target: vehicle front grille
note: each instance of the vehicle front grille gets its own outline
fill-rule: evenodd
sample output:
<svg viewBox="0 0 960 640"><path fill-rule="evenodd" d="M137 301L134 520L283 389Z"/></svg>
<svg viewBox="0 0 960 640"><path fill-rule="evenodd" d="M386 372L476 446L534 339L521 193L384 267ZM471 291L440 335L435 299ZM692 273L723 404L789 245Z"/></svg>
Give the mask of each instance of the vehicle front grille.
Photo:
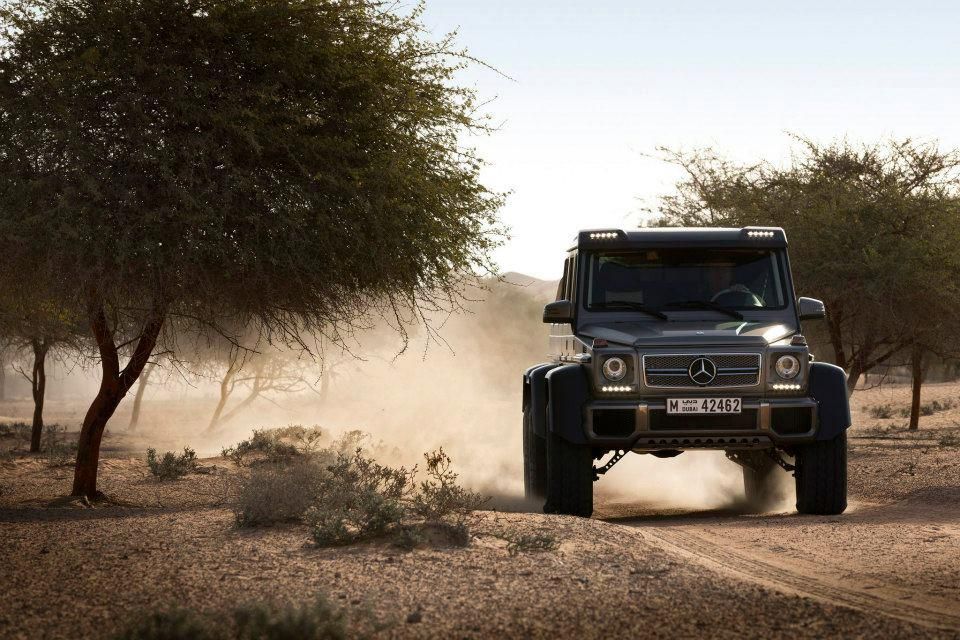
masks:
<svg viewBox="0 0 960 640"><path fill-rule="evenodd" d="M692 354L660 354L643 356L643 372L646 386L654 388L693 389L709 389L758 386L760 382L761 361L762 355L757 353ZM699 384L691 379L689 371L692 364L701 357L709 360L716 366L716 378L705 384Z"/></svg>

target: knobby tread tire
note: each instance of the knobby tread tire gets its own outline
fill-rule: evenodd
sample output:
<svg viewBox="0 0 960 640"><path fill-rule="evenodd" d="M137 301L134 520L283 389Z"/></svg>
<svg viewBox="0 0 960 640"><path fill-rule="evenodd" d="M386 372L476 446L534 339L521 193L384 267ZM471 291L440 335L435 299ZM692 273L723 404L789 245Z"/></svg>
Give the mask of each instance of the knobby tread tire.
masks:
<svg viewBox="0 0 960 640"><path fill-rule="evenodd" d="M798 449L796 457L796 477L797 511L804 514L833 515L842 513L847 508L847 439L845 432L831 440L821 441L802 446Z"/></svg>
<svg viewBox="0 0 960 640"><path fill-rule="evenodd" d="M533 424L532 415L528 408L523 413L523 447L524 485L525 499L530 500L542 501L546 499L547 481L546 440L535 433Z"/></svg>
<svg viewBox="0 0 960 640"><path fill-rule="evenodd" d="M585 517L591 517L593 509L593 455L591 447L574 445L553 434L547 434L547 497L544 512Z"/></svg>

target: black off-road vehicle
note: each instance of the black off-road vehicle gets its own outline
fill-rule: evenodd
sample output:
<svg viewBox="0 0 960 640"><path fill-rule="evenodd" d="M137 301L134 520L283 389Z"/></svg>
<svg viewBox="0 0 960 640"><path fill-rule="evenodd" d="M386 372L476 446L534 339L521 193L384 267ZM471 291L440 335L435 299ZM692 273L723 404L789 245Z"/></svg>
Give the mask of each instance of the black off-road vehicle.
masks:
<svg viewBox="0 0 960 640"><path fill-rule="evenodd" d="M555 301L544 307L543 321L551 324L551 362L528 368L523 377L523 428L525 485L528 498L543 500L545 512L590 516L593 509L593 482L629 451L669 458L689 449L718 449L742 466L747 499L759 503L772 488L776 472L794 471L798 512L813 514L839 514L846 509L847 429L851 423L844 373L839 367L814 361L801 330L801 322L824 317L824 304L811 298L795 298L783 229L751 227L740 229L690 228L582 231L569 251Z"/></svg>

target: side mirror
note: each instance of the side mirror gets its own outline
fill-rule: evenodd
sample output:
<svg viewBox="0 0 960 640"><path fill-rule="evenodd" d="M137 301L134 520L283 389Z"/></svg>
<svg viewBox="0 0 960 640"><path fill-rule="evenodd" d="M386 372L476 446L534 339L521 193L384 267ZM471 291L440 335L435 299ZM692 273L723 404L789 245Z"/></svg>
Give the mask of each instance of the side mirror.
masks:
<svg viewBox="0 0 960 640"><path fill-rule="evenodd" d="M816 299L801 296L798 300L798 311L800 320L805 320L822 319L826 316L824 302Z"/></svg>
<svg viewBox="0 0 960 640"><path fill-rule="evenodd" d="M549 303L544 307L543 318L543 323L573 323L574 307L572 302L568 300L559 300Z"/></svg>

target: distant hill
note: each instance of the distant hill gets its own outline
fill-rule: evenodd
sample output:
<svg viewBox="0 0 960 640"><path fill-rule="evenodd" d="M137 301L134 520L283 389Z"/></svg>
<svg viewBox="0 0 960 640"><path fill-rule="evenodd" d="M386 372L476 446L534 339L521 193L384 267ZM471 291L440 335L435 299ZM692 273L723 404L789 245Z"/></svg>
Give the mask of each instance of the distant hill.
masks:
<svg viewBox="0 0 960 640"><path fill-rule="evenodd" d="M508 272L503 274L503 279L508 283L524 289L530 296L539 301L546 303L555 299L558 284L559 280L543 280L519 273L515 272Z"/></svg>

